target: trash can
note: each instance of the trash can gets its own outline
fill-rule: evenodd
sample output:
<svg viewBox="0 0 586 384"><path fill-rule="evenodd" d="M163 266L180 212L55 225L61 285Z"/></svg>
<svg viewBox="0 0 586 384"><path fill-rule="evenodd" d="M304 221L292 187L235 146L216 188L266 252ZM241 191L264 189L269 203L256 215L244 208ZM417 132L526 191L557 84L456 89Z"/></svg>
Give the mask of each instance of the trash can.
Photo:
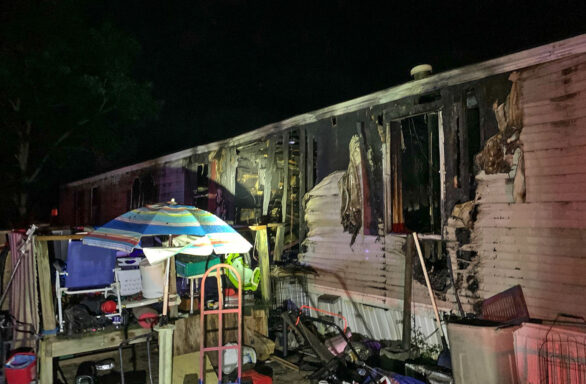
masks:
<svg viewBox="0 0 586 384"><path fill-rule="evenodd" d="M150 264L148 260L144 259L139 264L141 279L142 293L144 298L158 298L163 296L165 281L165 262L161 262L153 264Z"/></svg>
<svg viewBox="0 0 586 384"><path fill-rule="evenodd" d="M9 358L5 365L5 376L8 384L27 384L36 379L36 355L33 353L16 353Z"/></svg>
<svg viewBox="0 0 586 384"><path fill-rule="evenodd" d="M447 328L450 347L453 375L456 384L474 383L479 384L517 384L518 380L515 357L513 333L519 326L512 326L500 328L498 323L482 320L458 322L449 322Z"/></svg>

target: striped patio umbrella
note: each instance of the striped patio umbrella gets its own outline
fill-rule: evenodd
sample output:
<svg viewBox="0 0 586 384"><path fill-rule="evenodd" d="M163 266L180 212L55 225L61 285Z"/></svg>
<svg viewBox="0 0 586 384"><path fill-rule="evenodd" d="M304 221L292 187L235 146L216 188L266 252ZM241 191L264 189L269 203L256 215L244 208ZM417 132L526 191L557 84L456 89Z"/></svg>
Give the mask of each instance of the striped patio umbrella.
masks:
<svg viewBox="0 0 586 384"><path fill-rule="evenodd" d="M178 253L189 253L199 255L208 255L214 252L218 254L248 252L252 245L230 226L222 220L211 213L192 206L178 205L173 199L169 202L150 205L130 211L118 217L90 233L83 239L83 243L87 245L130 252L135 248L140 247L140 241L143 236L164 235L178 236L177 240L181 240L180 247L161 248L163 247L142 248L150 263L154 263L166 259L165 280L163 308L163 323L166 323L169 283L170 257Z"/></svg>
<svg viewBox="0 0 586 384"><path fill-rule="evenodd" d="M167 248L163 250L159 248L154 250L168 253L168 257L180 252L198 255L237 253L243 253L249 251L252 245L228 224L210 212L191 206L176 204L173 200L167 203L148 205L128 212L116 218L87 235L83 240L83 244L113 249L129 253L135 248L140 247L140 241L143 236L164 235L178 236L177 240L179 247ZM145 247L145 253L151 262L157 262L148 256L154 253Z"/></svg>

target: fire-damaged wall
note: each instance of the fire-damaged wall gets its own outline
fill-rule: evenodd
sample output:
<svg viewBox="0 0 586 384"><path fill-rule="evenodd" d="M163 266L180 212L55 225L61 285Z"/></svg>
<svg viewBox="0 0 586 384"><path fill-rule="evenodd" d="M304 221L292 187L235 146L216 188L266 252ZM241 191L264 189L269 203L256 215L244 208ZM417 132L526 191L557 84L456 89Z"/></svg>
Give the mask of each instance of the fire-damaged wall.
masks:
<svg viewBox="0 0 586 384"><path fill-rule="evenodd" d="M100 224L136 206L173 197L179 202L197 205L237 224L284 223L286 247L299 251L299 260L316 268L320 275L310 279L312 294L334 293L356 301L386 308L400 304L404 294L406 238L413 230L421 234L424 254L434 290L442 308L456 309L456 291L466 311L476 311L482 299L519 283L523 287L531 315L551 318L558 311L586 313L576 304L586 281L576 273L586 267L584 246L583 189L586 185L584 114L582 89L586 82L583 54L586 50L586 37L545 47L440 74L279 122L237 137L188 150L63 186L61 200L62 222L69 224ZM413 264L413 302L429 303L417 257Z"/></svg>
<svg viewBox="0 0 586 384"><path fill-rule="evenodd" d="M469 200L474 194L474 156L499 128L493 109L494 100L505 100L512 84L504 74L435 91L427 94L412 96L338 117L335 124L315 136L318 152L317 175L330 174L305 196L305 220L309 230L299 259L320 271L318 276L310 279L314 291L338 294L360 302L389 307L403 299L405 245L407 233L414 231L422 233L423 250L436 294L446 308L454 308L454 279L450 279L448 248L442 238L442 223L446 224L453 207ZM417 260L413 267L414 280L413 300L422 303L429 303L420 264ZM319 162L320 156L346 160L345 164L336 164L334 169L328 169L335 161ZM343 138L346 146L332 145L332 137Z"/></svg>
<svg viewBox="0 0 586 384"><path fill-rule="evenodd" d="M572 57L533 67L511 75L514 86L506 103L494 107L499 123L499 133L490 139L477 159L481 171L476 175L478 186L474 201L458 208L451 220L450 237L453 241L459 234L466 239L452 248L453 263L458 275L458 291L470 309L481 300L517 284L522 286L531 317L552 318L561 312L586 316L586 306L582 293L586 286L584 275L586 264L586 215L586 165L586 55Z"/></svg>

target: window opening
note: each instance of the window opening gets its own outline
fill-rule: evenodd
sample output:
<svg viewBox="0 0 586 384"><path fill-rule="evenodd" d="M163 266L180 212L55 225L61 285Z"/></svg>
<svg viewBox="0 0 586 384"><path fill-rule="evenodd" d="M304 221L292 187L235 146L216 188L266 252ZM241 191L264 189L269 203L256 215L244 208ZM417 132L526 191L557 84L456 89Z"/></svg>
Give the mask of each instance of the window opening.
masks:
<svg viewBox="0 0 586 384"><path fill-rule="evenodd" d="M80 226L85 224L85 190L74 191L74 196L75 218L75 225Z"/></svg>
<svg viewBox="0 0 586 384"><path fill-rule="evenodd" d="M196 183L196 187L193 191L193 195L194 205L199 208L204 209L208 209L208 198L209 200L208 191L209 187L208 168L208 164L202 164L197 167Z"/></svg>
<svg viewBox="0 0 586 384"><path fill-rule="evenodd" d="M140 179L136 178L133 183L131 191L131 196L130 205L129 209L135 209L140 207L141 205L141 184Z"/></svg>
<svg viewBox="0 0 586 384"><path fill-rule="evenodd" d="M422 233L432 233L439 234L441 230L441 203L439 129L437 112L403 119L398 124L391 124L391 165L392 219L392 232L406 233L414 231Z"/></svg>
<svg viewBox="0 0 586 384"><path fill-rule="evenodd" d="M469 167L468 171L472 178L475 173L474 168L474 156L479 153L481 149L480 117L478 102L475 96L472 92L468 92L466 100L466 128L468 148L468 163Z"/></svg>
<svg viewBox="0 0 586 384"><path fill-rule="evenodd" d="M92 225L97 225L101 224L100 221L100 200L99 191L98 187L93 187L91 190L91 208L90 215L91 213L91 218L90 220Z"/></svg>
<svg viewBox="0 0 586 384"><path fill-rule="evenodd" d="M144 177L142 182L141 189L141 199L143 205L157 203L158 201L157 191L153 177L149 175Z"/></svg>

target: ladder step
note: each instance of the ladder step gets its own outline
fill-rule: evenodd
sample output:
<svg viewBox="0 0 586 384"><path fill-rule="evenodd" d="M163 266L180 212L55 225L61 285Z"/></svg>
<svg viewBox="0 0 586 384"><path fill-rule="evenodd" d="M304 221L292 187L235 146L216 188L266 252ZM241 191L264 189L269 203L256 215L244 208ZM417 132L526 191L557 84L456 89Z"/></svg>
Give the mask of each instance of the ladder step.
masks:
<svg viewBox="0 0 586 384"><path fill-rule="evenodd" d="M218 351L232 349L238 349L239 346L237 345L232 345L230 346L212 347L204 347L203 350L204 352L211 351Z"/></svg>
<svg viewBox="0 0 586 384"><path fill-rule="evenodd" d="M235 309L225 309L219 310L221 309L209 310L205 310L203 311L203 315L212 314L218 314L223 313L221 314L232 313L238 313L239 309L237 308L233 308Z"/></svg>

